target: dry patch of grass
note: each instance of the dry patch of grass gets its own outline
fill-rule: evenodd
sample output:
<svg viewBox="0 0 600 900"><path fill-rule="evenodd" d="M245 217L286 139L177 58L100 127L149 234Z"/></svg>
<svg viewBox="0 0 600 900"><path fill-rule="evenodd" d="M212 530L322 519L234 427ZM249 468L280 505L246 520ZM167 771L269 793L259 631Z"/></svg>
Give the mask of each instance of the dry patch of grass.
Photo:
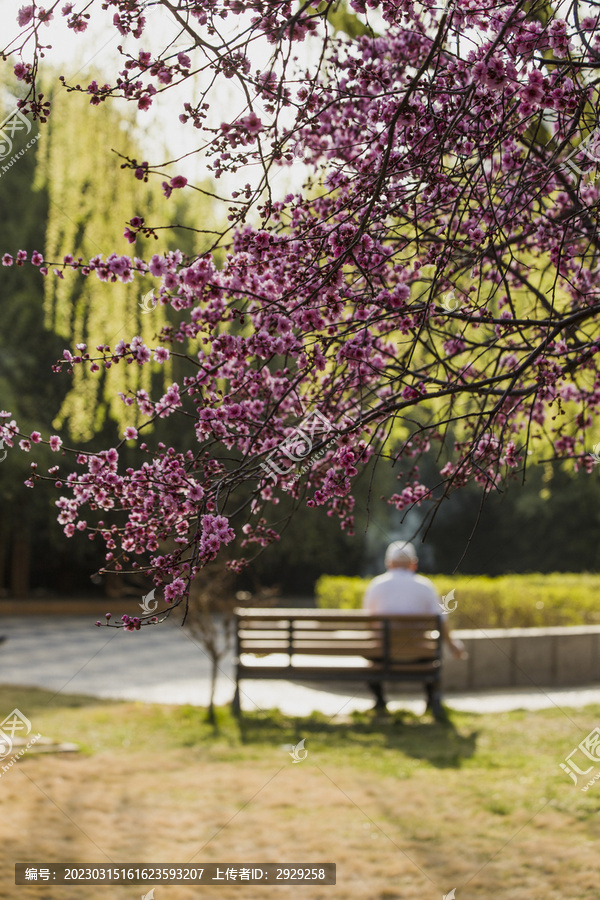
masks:
<svg viewBox="0 0 600 900"><path fill-rule="evenodd" d="M488 716L454 714L446 726L404 715L382 722L361 714L348 723L329 722L322 716L291 720L275 712L246 717L241 728L222 710L216 732L205 723L201 709L97 701L79 697L52 697L39 690L0 689L0 710L22 709L39 732L56 740L80 742L80 755L25 757L0 779L0 797L4 827L0 851L1 897L22 900L136 900L150 888L133 885L54 887L14 885L14 862L141 863L337 863L337 886L156 886L155 900L184 900L217 894L220 900L243 900L247 897L316 900L439 900L454 887L457 900L500 898L508 900L596 900L599 784L582 794L558 768L565 755L594 727L599 710L525 712ZM283 746L305 737L308 758L294 765Z"/></svg>

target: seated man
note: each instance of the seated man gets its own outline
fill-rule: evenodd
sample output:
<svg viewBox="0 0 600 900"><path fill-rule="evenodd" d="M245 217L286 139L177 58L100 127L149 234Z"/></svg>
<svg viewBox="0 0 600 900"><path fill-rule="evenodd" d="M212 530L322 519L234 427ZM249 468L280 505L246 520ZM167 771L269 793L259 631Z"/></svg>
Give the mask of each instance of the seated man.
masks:
<svg viewBox="0 0 600 900"><path fill-rule="evenodd" d="M363 599L363 609L374 614L405 615L442 615L442 638L446 642L455 658L466 658L463 643L450 637L447 621L447 613L443 612L438 595L432 582L428 579L416 574L418 559L413 545L407 542L397 541L390 544L386 550L385 561L387 573L373 579L368 586ZM386 711L386 702L381 683L371 683L370 687L376 697L376 711ZM432 698L430 694L431 689L428 684L428 709L431 705Z"/></svg>

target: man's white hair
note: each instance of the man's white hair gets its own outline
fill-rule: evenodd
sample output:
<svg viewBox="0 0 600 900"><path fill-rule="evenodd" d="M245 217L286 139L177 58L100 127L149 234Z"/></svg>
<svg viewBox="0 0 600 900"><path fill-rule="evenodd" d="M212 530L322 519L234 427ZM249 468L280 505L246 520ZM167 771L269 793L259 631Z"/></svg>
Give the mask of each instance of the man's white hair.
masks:
<svg viewBox="0 0 600 900"><path fill-rule="evenodd" d="M403 541L396 541L388 545L385 556L385 564L387 568L392 564L397 564L408 567L412 563L418 560L417 554L412 543Z"/></svg>

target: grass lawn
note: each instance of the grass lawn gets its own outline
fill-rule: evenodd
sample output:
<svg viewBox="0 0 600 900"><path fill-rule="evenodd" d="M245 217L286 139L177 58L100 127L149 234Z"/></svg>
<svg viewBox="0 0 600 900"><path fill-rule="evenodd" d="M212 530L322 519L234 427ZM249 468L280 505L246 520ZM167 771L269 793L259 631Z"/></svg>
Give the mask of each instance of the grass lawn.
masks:
<svg viewBox="0 0 600 900"><path fill-rule="evenodd" d="M597 725L600 708L480 715L452 713L446 725L402 713L384 720L361 713L341 723L319 715L303 719L287 718L276 712L245 715L241 727L222 709L217 730L207 725L201 709L103 701L22 688L0 687L0 710L20 709L31 721L35 732L56 740L77 742L83 752L69 755L26 755L0 778L2 822L0 897L24 900L138 900L150 886L14 886L14 862L137 863L337 863L337 886L157 885L154 900L186 900L199 897L323 900L439 900L454 888L456 900L503 898L514 900L597 900L600 782L582 793L559 768L559 763ZM308 758L295 765L284 747L305 738Z"/></svg>

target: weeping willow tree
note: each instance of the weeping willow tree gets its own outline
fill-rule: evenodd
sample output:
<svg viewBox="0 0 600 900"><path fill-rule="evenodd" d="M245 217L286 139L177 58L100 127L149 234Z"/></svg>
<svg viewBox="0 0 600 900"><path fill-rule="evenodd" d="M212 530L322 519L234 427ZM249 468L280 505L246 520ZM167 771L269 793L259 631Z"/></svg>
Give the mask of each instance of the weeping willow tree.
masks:
<svg viewBox="0 0 600 900"><path fill-rule="evenodd" d="M121 169L122 156L141 159L135 121L126 117L125 107L106 104L94 111L92 131L89 126L88 98L45 87L56 112L42 127L33 121L26 139L18 131L12 143L16 161L0 177L0 244L5 252L43 250L50 273L45 279L35 267L0 266L0 306L4 328L0 329L0 407L10 409L29 432L37 430L45 434L58 430L80 444L104 442L108 434L136 422L137 405L126 407L116 393L152 387L158 390L162 379L177 377L178 359L163 367L118 366L92 374L77 366L72 376L53 375L51 368L66 347L85 342L90 348L139 335L150 345L167 318L165 306L144 313L139 303L158 281L150 275L136 277L130 284L105 283L67 271L63 280L54 275L52 264L68 253L84 258L116 251L142 257L176 248L193 257L211 242L190 230L200 218L204 224L212 215L211 200L197 192L194 204L183 192L166 200L161 192L161 177L151 176L148 183L135 179L130 169ZM56 525L55 495L30 491L24 486L33 456L14 449L0 453L0 595L26 596L31 585L69 592L78 584L88 587L88 575L98 566L91 545L74 548ZM185 228L159 231L159 240L139 238L134 246L122 237L126 222L136 213L167 226L177 223ZM0 122L14 108L20 92L8 67L0 68ZM40 444L35 451L36 462L49 465L56 459ZM58 82L50 69L44 79L51 85ZM23 154L25 140L35 138L35 143ZM31 550L35 535L35 555Z"/></svg>
<svg viewBox="0 0 600 900"><path fill-rule="evenodd" d="M67 252L85 259L120 248L123 255L162 253L169 249L167 236L157 240L139 238L133 247L124 238L123 231L134 210L148 221L165 201L158 181L146 183L135 178L130 169L122 169L122 157L139 158L133 135L135 122L125 118L122 110L105 103L94 114L94 128L89 128L88 98L76 93L67 97L64 88L51 97L54 113L41 133L35 187L46 192L49 202L44 255L50 263L62 260ZM101 344L114 344L120 339L129 340L137 334L149 345L166 320L165 307L158 306L147 312L139 304L158 281L149 275L135 275L130 283L107 283L70 272L60 279L51 270L45 281L44 312L46 326L65 340L65 347L84 342L92 349ZM168 363L156 374L147 367L119 365L98 373L91 373L88 367L75 367L70 388L53 423L55 429L67 429L75 440L88 441L112 419L121 432L125 424L136 424L137 405L126 407L118 395L141 389L150 390L152 378L168 378L172 373ZM175 216L182 210L170 201L169 208ZM166 210L162 208L159 215L163 223Z"/></svg>

